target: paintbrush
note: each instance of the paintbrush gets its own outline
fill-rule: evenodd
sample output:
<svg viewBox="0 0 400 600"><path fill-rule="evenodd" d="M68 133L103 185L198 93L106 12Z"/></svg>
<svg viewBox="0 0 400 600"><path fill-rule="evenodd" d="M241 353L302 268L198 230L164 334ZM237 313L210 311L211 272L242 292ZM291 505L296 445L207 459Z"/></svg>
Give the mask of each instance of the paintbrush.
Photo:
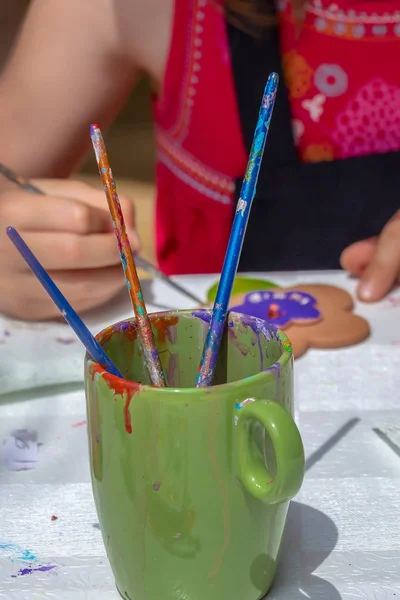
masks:
<svg viewBox="0 0 400 600"><path fill-rule="evenodd" d="M16 230L12 227L8 227L6 230L7 235L34 274L58 308L64 318L84 345L88 353L94 361L98 363L110 373L123 379L122 375L72 307L43 267Z"/></svg>
<svg viewBox="0 0 400 600"><path fill-rule="evenodd" d="M146 365L152 385L163 388L166 384L165 377L157 349L154 336L148 316L132 252L127 234L116 186L110 166L102 134L97 125L90 125L90 134L101 179L103 183L120 255L128 290L136 318L139 336L141 340Z"/></svg>
<svg viewBox="0 0 400 600"><path fill-rule="evenodd" d="M204 303L201 299L166 275L155 266L139 255L135 255L135 260L138 266L142 268L150 274L158 278L175 290L193 300L196 304L201 305Z"/></svg>
<svg viewBox="0 0 400 600"><path fill-rule="evenodd" d="M138 266L153 276L158 278L175 290L189 298L197 304L202 305L204 301L179 284L174 281L154 265L139 255L135 255L135 260ZM44 192L24 178L14 172L4 165L0 164L0 174L10 181L16 184L22 189L34 194L40 195L44 195Z"/></svg>
<svg viewBox="0 0 400 600"><path fill-rule="evenodd" d="M216 363L227 316L232 289L238 266L251 207L255 194L258 177L266 140L273 110L279 79L277 73L271 73L266 84L251 148L248 162L236 210L219 283L216 297L211 316L210 324L207 335L196 380L196 387L203 387L211 385L214 377Z"/></svg>
<svg viewBox="0 0 400 600"><path fill-rule="evenodd" d="M35 186L21 176L17 174L3 164L0 164L0 173L7 179L12 182L16 184L22 189L31 193L36 194L42 194L42 192Z"/></svg>

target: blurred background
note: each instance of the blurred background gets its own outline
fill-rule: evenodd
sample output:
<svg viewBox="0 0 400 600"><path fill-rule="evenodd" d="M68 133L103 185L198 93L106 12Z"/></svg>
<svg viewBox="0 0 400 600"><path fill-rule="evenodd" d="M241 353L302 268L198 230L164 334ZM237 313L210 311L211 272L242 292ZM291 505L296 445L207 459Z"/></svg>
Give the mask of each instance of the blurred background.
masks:
<svg viewBox="0 0 400 600"><path fill-rule="evenodd" d="M146 81L142 81L128 101L111 128L105 134L105 140L113 171L116 178L119 192L132 197L136 205L138 231L141 236L143 247L142 255L154 262L153 212L154 208L154 189L153 185L155 153L149 87ZM29 4L30 0L0 0L0 74L8 54L17 34ZM94 185L99 186L99 179L94 156L90 154L80 170L80 177Z"/></svg>

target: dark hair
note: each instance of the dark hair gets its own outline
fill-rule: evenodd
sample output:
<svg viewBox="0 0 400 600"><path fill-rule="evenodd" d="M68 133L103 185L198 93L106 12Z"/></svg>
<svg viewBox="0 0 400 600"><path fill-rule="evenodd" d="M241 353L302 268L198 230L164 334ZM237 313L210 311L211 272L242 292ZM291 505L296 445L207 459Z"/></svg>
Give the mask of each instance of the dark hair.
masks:
<svg viewBox="0 0 400 600"><path fill-rule="evenodd" d="M236 27L255 37L262 37L264 32L270 27L277 24L275 0L223 0L223 5L227 20ZM294 15L299 24L302 20L302 9L304 0L292 0Z"/></svg>
<svg viewBox="0 0 400 600"><path fill-rule="evenodd" d="M223 0L226 17L228 21L238 28L255 37L261 37L264 30L276 24L276 13L274 0Z"/></svg>

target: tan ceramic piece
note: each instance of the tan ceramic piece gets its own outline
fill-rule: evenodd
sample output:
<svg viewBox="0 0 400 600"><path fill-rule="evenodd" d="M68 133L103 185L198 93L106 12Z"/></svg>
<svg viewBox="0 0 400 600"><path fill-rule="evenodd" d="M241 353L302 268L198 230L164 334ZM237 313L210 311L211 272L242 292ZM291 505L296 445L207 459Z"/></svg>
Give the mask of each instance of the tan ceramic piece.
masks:
<svg viewBox="0 0 400 600"><path fill-rule="evenodd" d="M292 291L300 291L311 295L317 300L316 307L322 315L319 320L298 321L283 328L292 342L295 358L299 357L305 353L308 348L314 348L325 349L347 347L364 341L370 335L370 328L368 322L363 318L353 313L354 303L350 294L344 290L334 286L319 284L303 284L281 289L285 292ZM230 309L241 304L245 294L231 297ZM274 288L274 292L279 291Z"/></svg>

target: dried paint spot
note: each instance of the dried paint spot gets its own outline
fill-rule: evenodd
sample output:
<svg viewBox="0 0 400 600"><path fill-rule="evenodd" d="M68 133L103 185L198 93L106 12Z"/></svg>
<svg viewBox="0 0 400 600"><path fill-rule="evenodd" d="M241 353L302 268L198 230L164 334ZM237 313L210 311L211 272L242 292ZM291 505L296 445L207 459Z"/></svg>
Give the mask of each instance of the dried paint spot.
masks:
<svg viewBox="0 0 400 600"><path fill-rule="evenodd" d="M247 399L246 399L240 403L238 402L236 402L235 406L236 410L240 410L241 409L247 405L255 402L255 399L253 398L249 398Z"/></svg>
<svg viewBox="0 0 400 600"><path fill-rule="evenodd" d="M62 338L59 337L55 338L57 342L64 345L68 345L72 344L76 342L76 339L74 338Z"/></svg>
<svg viewBox="0 0 400 600"><path fill-rule="evenodd" d="M15 430L11 432L10 436L3 441L2 452L3 461L7 469L11 471L17 471L34 469L38 458L38 453L37 432L33 430L21 429L23 430Z"/></svg>
<svg viewBox="0 0 400 600"><path fill-rule="evenodd" d="M55 515L52 515L51 518L52 521L55 521L59 518Z"/></svg>
<svg viewBox="0 0 400 600"><path fill-rule="evenodd" d="M248 398L246 399L240 403L240 408L242 408L246 406L255 402L255 399L253 398Z"/></svg>
<svg viewBox="0 0 400 600"><path fill-rule="evenodd" d="M154 491L159 491L160 487L161 487L161 483L154 483L153 486L152 485Z"/></svg>
<svg viewBox="0 0 400 600"><path fill-rule="evenodd" d="M237 206L236 213L241 213L243 217L247 206L247 201L241 198L240 197Z"/></svg>
<svg viewBox="0 0 400 600"><path fill-rule="evenodd" d="M33 567L28 568L20 569L16 575L11 575L12 578L17 578L15 577L29 575L35 572L47 572L52 570L56 568L56 566L54 565L43 565L38 567L32 568Z"/></svg>
<svg viewBox="0 0 400 600"><path fill-rule="evenodd" d="M176 325L180 319L176 316L165 317L157 317L152 320L152 325L157 333L156 333L159 344L164 344L166 341L167 332L169 327Z"/></svg>
<svg viewBox="0 0 400 600"><path fill-rule="evenodd" d="M36 556L32 552L31 550L21 548L19 545L13 544L0 544L0 550L10 555L9 557L12 563L14 559L21 560L29 562L36 560Z"/></svg>
<svg viewBox="0 0 400 600"><path fill-rule="evenodd" d="M81 421L76 423L72 425L72 428L78 428L87 424L86 420L83 421Z"/></svg>
<svg viewBox="0 0 400 600"><path fill-rule="evenodd" d="M173 539L177 539L181 538L181 533L176 533L173 537Z"/></svg>

